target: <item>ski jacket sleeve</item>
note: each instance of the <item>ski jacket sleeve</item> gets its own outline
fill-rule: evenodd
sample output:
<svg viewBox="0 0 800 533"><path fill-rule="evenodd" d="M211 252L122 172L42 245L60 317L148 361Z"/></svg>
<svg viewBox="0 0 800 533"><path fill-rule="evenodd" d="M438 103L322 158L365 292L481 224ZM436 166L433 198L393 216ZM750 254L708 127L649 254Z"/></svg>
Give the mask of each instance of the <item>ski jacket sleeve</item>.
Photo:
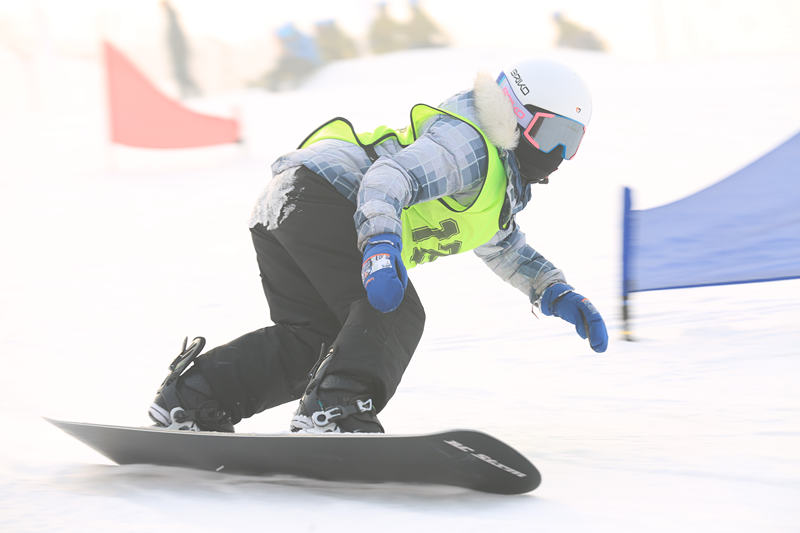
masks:
<svg viewBox="0 0 800 533"><path fill-rule="evenodd" d="M358 246L363 251L366 242L371 237L388 232L401 235L401 210L405 207L450 195L461 203L467 203L476 197L479 192L488 167L488 152L483 138L471 125L447 115L432 119L427 128L412 144L395 153L382 155L371 166L363 177L357 196L357 207L354 219L358 235Z"/></svg>
<svg viewBox="0 0 800 533"><path fill-rule="evenodd" d="M546 288L556 282L567 283L563 273L539 253L526 243L525 235L512 219L507 229L498 231L490 241L474 250L475 254L479 257L500 277L527 295L532 304L538 301Z"/></svg>

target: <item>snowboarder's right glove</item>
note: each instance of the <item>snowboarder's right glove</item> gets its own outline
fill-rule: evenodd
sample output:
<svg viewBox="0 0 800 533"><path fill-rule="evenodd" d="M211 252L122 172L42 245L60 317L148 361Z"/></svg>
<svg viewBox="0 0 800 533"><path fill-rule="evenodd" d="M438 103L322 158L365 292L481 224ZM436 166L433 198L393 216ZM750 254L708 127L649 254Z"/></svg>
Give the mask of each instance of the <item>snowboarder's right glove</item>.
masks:
<svg viewBox="0 0 800 533"><path fill-rule="evenodd" d="M376 309L384 313L392 312L401 304L408 281L407 272L401 257L402 242L400 237L393 233L385 233L371 237L364 250L361 276L370 304Z"/></svg>
<svg viewBox="0 0 800 533"><path fill-rule="evenodd" d="M571 286L563 283L556 283L547 288L543 293L540 304L543 314L557 316L575 325L577 333L584 339L588 338L592 349L600 354L606 350L608 343L608 336L605 324L600 314L587 298L575 292Z"/></svg>

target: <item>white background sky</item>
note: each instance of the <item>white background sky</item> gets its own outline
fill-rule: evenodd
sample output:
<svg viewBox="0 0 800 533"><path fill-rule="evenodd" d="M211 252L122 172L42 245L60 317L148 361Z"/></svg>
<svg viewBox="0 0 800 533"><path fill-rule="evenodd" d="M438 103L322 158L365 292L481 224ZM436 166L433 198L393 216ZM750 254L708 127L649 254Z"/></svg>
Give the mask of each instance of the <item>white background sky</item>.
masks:
<svg viewBox="0 0 800 533"><path fill-rule="evenodd" d="M601 37L612 55L632 60L664 62L800 52L800 2L792 0L764 0L760 2L709 0L542 0L534 2L494 0L490 3L469 3L452 0L422 0L421 5L451 37L454 44L482 50L524 50L528 53L540 53L551 48L557 36L552 17L556 11ZM37 76L42 80L60 58L99 60L100 42L107 38L123 50L148 77L170 93L171 68L166 43L165 17L158 0L0 0L0 74L21 86L13 91L31 93L30 85L58 83L54 81L29 81ZM368 52L364 36L378 8L376 0L363 0L283 2L247 0L173 0L192 49L191 70L206 94L218 94L243 87L273 67L278 48L273 30L289 21L304 31L312 32L316 21L334 19L361 45L363 54ZM386 1L394 18L404 21L410 14L407 0ZM800 77L800 67L792 63L786 67L795 69Z"/></svg>
<svg viewBox="0 0 800 533"><path fill-rule="evenodd" d="M710 0L610 0L599 2L588 0L546 0L534 2L503 0L471 4L449 0L428 0L420 3L461 44L507 44L516 47L525 42L538 47L552 41L553 29L549 18L556 11L600 33L616 53L642 56L688 54L722 54L726 53L800 50L797 28L800 22L800 3L792 0L764 0L757 2ZM98 33L102 31L126 41L147 41L163 20L158 0L0 0L0 37L3 41L28 42L47 35L59 46L92 47ZM289 20L309 30L318 19L335 18L352 34L363 33L375 11L376 1L369 0L281 2L246 0L173 0L186 27L196 37L207 37L236 47L269 39L270 30ZM408 2L396 0L387 2L393 15L401 19L408 15Z"/></svg>

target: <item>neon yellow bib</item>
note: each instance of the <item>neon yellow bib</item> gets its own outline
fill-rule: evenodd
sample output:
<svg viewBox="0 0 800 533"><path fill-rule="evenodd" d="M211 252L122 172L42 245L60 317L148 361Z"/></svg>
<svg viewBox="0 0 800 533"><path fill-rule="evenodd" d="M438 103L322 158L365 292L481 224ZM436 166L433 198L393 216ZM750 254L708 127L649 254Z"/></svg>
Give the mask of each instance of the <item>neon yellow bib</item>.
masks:
<svg viewBox="0 0 800 533"><path fill-rule="evenodd" d="M324 139L335 139L350 142L362 147L374 162L377 157L374 146L392 138L405 147L417 140L419 130L425 121L439 114L448 115L463 121L472 126L481 136L486 144L488 156L488 170L482 189L476 199L469 205L462 205L449 196L403 208L401 215L403 250L402 254L404 263L408 268L446 256L471 250L489 241L504 223L500 218L506 192L506 172L497 150L478 126L465 118L453 113L422 104L416 104L411 111L411 125L401 130L394 130L386 126L381 126L371 133L356 133L351 123L345 119L338 117L322 125L304 140L298 148L303 148Z"/></svg>

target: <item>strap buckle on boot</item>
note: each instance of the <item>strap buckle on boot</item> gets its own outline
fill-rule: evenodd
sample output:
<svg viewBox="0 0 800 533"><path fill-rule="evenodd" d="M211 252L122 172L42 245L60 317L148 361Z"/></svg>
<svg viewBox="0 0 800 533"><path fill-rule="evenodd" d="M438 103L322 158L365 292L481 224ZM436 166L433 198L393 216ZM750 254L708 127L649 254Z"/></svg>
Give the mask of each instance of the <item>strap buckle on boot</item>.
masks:
<svg viewBox="0 0 800 533"><path fill-rule="evenodd" d="M334 407L323 411L317 411L312 414L312 420L315 425L319 427L323 427L331 423L340 418L344 418L361 413L374 411L373 400L370 398L366 400L356 400L352 403L347 405Z"/></svg>
<svg viewBox="0 0 800 533"><path fill-rule="evenodd" d="M360 400L356 400L356 405L360 412L370 412L374 410L373 401L371 397L365 401Z"/></svg>
<svg viewBox="0 0 800 533"><path fill-rule="evenodd" d="M190 431L195 432L199 431L196 421L181 407L175 407L169 414L169 419L170 423L164 428L169 430Z"/></svg>
<svg viewBox="0 0 800 533"><path fill-rule="evenodd" d="M226 412L216 407L211 407L203 406L193 409L184 409L183 407L177 406L170 411L168 415L168 420L162 420L162 423L166 429L179 430L200 431L198 422L205 424L219 424L225 422L228 418ZM163 412L163 409L156 405L153 407Z"/></svg>
<svg viewBox="0 0 800 533"><path fill-rule="evenodd" d="M187 347L188 337L186 337L183 342L181 353L173 360L169 367L170 372L163 382L159 390L178 378L197 357L202 351L205 345L205 339L202 337L196 337Z"/></svg>
<svg viewBox="0 0 800 533"><path fill-rule="evenodd" d="M319 427L323 427L344 416L342 407L335 407L327 410L314 412L311 417L314 424Z"/></svg>

